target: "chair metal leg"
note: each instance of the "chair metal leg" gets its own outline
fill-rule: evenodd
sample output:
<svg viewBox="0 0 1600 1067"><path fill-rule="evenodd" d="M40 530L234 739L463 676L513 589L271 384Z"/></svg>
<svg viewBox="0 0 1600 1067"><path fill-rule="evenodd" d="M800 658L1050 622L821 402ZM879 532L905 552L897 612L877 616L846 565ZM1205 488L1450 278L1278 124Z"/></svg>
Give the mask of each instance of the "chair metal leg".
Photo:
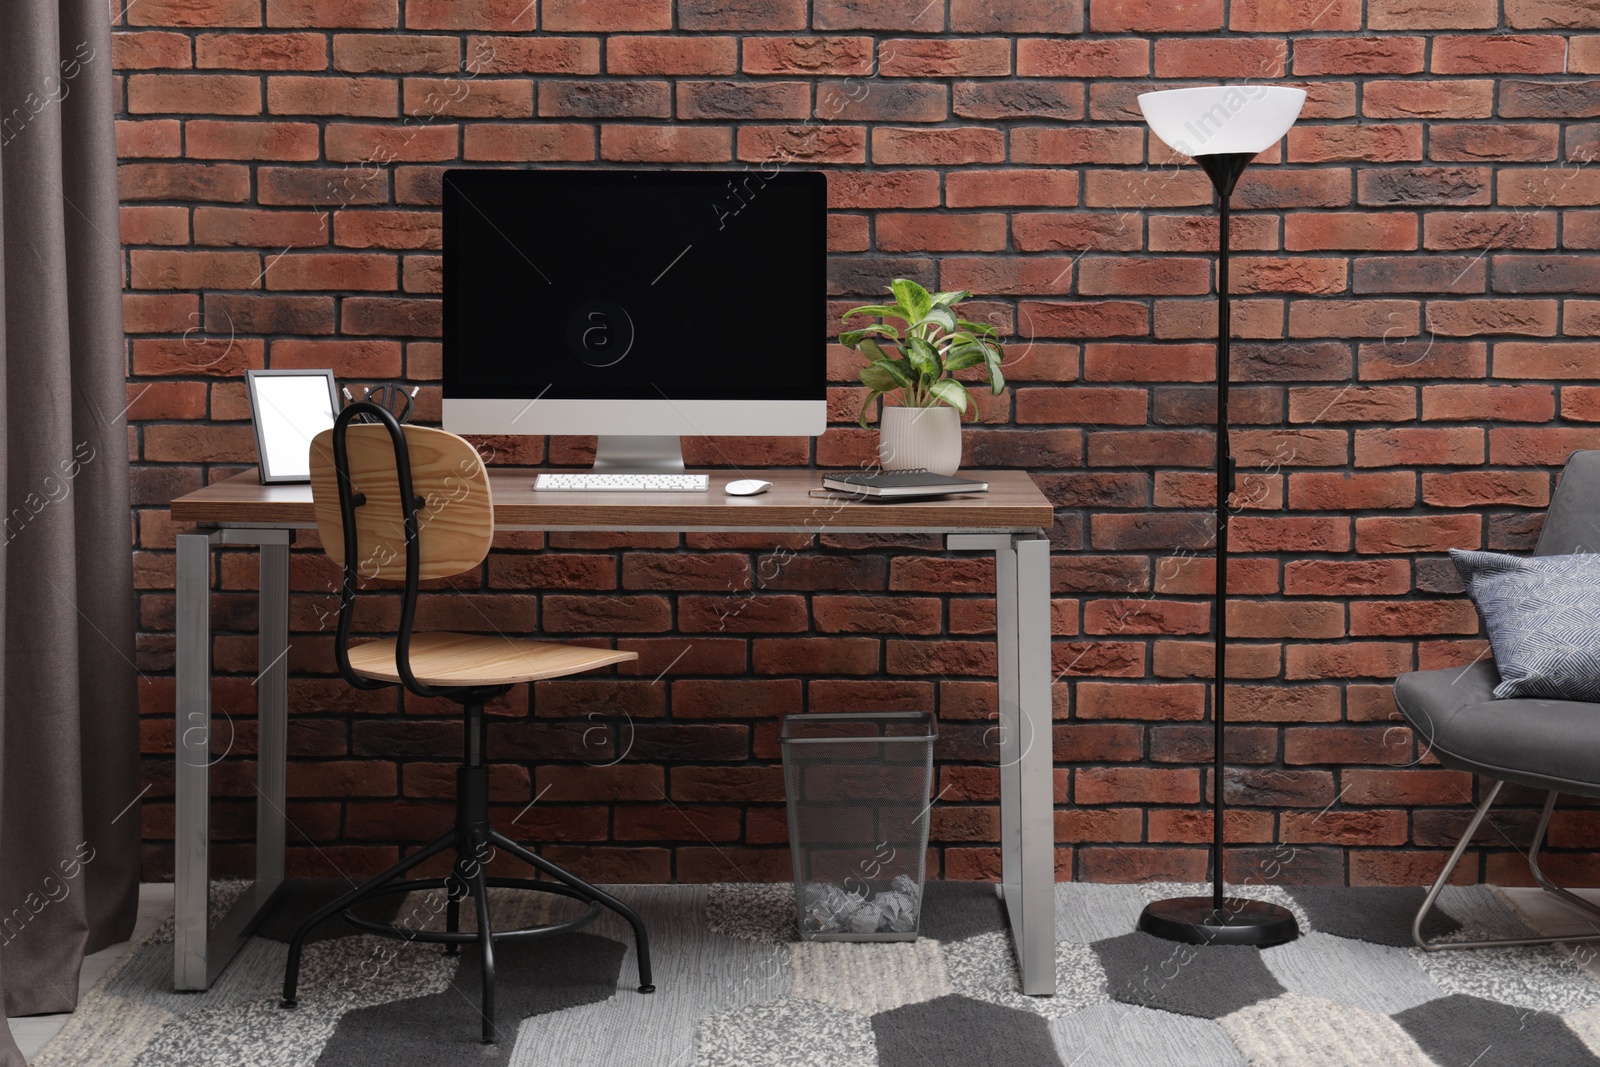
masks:
<svg viewBox="0 0 1600 1067"><path fill-rule="evenodd" d="M457 833L451 830L432 841L416 852L315 912L300 924L290 943L283 992L280 1007L295 1008L299 965L305 939L321 922L358 902L419 864L453 844Z"/></svg>
<svg viewBox="0 0 1600 1067"><path fill-rule="evenodd" d="M448 895L447 900L446 926L447 932L454 933L459 932L460 909L459 900L454 894L452 890L447 890ZM445 954L453 956L458 954L459 946L454 943L446 943L445 948Z"/></svg>
<svg viewBox="0 0 1600 1067"><path fill-rule="evenodd" d="M489 835L492 842L531 865L569 886L588 895L627 920L633 928L636 940L640 984L637 988L640 993L651 993L655 991L649 957L648 935L642 920L635 911L618 899L540 856L498 831L491 830Z"/></svg>
<svg viewBox="0 0 1600 1067"><path fill-rule="evenodd" d="M487 1044L494 1043L498 1037L495 1025L496 1003L495 965L492 928L488 900L488 889L483 869L480 865L473 874L472 891L476 906L481 952L483 1043Z"/></svg>
<svg viewBox="0 0 1600 1067"><path fill-rule="evenodd" d="M1555 944L1600 940L1600 926L1596 926L1593 933L1552 937L1510 938L1447 942L1426 940L1422 934L1423 923L1504 785L1503 781L1495 781L1488 791L1435 882L1430 889L1412 924L1413 940L1420 949L1431 951L1493 947L1508 947ZM1547 796L1528 855L1531 870L1541 887L1588 913L1600 918L1600 908L1552 882L1543 872L1539 864L1539 855L1558 795L1558 791L1551 791Z"/></svg>

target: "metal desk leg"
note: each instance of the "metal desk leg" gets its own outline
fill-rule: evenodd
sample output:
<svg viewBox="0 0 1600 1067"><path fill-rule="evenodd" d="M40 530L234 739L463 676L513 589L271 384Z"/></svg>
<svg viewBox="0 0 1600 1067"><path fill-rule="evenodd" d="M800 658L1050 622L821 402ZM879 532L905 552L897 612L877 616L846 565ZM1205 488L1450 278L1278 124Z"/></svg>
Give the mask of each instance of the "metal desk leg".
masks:
<svg viewBox="0 0 1600 1067"><path fill-rule="evenodd" d="M996 587L1002 847L1002 889L1025 994L1055 994L1054 838L1049 542L1041 536L951 535L947 543L952 550L992 549L996 556Z"/></svg>
<svg viewBox="0 0 1600 1067"><path fill-rule="evenodd" d="M246 940L281 891L283 875L287 694L288 530L224 530L177 536L176 616L175 869L174 983L178 990L207 989ZM256 880L212 930L209 924L209 818L211 751L211 635L209 604L211 548L222 543L261 546L259 625L257 874Z"/></svg>

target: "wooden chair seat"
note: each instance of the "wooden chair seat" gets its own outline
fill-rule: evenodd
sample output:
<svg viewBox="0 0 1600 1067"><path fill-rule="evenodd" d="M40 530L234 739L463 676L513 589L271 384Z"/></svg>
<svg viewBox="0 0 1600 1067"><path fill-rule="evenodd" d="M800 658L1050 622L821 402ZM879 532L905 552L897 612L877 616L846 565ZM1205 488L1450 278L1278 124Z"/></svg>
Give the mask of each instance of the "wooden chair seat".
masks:
<svg viewBox="0 0 1600 1067"><path fill-rule="evenodd" d="M410 646L410 663L414 676L425 685L447 687L482 686L509 684L560 677L637 659L637 653L489 635L432 632L414 634ZM396 640L386 638L354 645L349 648L350 667L360 676L397 683L402 681L396 666Z"/></svg>

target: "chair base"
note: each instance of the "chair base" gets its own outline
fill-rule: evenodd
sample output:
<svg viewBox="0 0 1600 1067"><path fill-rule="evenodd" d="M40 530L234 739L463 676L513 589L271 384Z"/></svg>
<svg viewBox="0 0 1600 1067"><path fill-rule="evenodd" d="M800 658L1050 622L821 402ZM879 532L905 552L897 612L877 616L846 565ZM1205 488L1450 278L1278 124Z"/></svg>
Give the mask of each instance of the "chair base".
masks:
<svg viewBox="0 0 1600 1067"><path fill-rule="evenodd" d="M1488 791L1452 852L1443 869L1429 890L1412 924L1413 939L1418 948L1428 951L1497 947L1509 947L1573 943L1600 940L1600 925L1596 925L1594 933L1551 937L1505 938L1464 941L1428 941L1421 932L1425 920L1496 799L1505 782L1496 780ZM1600 920L1600 907L1557 885L1546 876L1539 865L1539 855L1559 792L1549 791L1528 854L1529 865L1536 880L1543 889Z"/></svg>
<svg viewBox="0 0 1600 1067"><path fill-rule="evenodd" d="M1215 944L1267 947L1292 941L1299 936L1298 924L1292 912L1278 905L1263 901L1240 898L1225 898L1219 910L1211 896L1168 899L1147 904L1141 915L1137 929L1154 936L1183 943L1203 945Z"/></svg>
<svg viewBox="0 0 1600 1067"><path fill-rule="evenodd" d="M499 1038L495 1023L495 942L548 936L576 929L592 921L606 907L630 923L636 940L640 993L654 993L647 933L639 916L623 902L524 847L489 825L486 766L465 764L458 773L457 826L394 865L315 912L301 923L291 940L280 1008L295 1008L299 968L305 940L316 926L337 913L357 928L392 938L445 944L446 953L454 953L462 943L477 943L481 948L483 1043L492 1043ZM558 894L590 904L588 910L574 920L546 926L496 932L491 923L487 890L495 886ZM376 897L439 887L447 892L446 931L413 930L365 919L348 909ZM550 882L486 877L485 866L496 849L502 849L554 880ZM451 847L456 851L455 869L447 879L403 879L406 872ZM464 933L459 930L460 901L472 896L477 914L477 932Z"/></svg>

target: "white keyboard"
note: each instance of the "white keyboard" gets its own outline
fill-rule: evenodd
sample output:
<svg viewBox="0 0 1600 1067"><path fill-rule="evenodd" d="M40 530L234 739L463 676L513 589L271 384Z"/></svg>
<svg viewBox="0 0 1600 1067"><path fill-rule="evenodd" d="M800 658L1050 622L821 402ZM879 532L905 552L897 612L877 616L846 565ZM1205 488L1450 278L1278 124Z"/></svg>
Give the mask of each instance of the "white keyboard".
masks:
<svg viewBox="0 0 1600 1067"><path fill-rule="evenodd" d="M669 474L541 473L536 476L534 490L636 492L641 491L689 492L709 492L709 474Z"/></svg>

